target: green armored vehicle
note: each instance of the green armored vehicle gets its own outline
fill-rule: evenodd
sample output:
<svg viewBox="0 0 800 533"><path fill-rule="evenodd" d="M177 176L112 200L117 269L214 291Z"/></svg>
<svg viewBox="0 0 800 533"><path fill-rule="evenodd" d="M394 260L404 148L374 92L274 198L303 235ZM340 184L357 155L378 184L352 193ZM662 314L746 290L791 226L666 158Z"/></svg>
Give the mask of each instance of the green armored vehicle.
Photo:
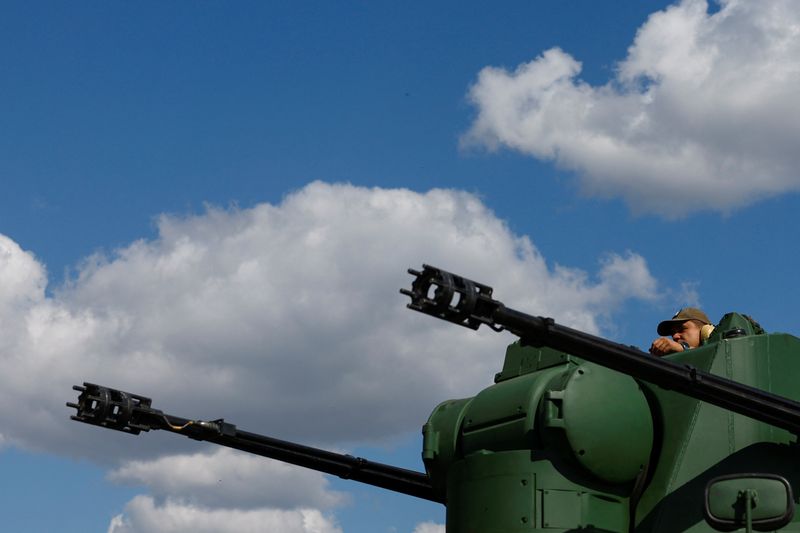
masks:
<svg viewBox="0 0 800 533"><path fill-rule="evenodd" d="M420 271L408 270L415 278L411 290L400 291L411 298L410 308L475 330L483 324L497 331L508 330L520 338L507 349L504 366L492 385L471 398L445 401L435 408L423 430L424 474L246 432L227 422L183 419L152 408L149 398L89 383L74 388L81 392L72 419L133 434L154 429L163 429L441 503L447 508L446 533L511 533L585 531L639 532L800 531L800 517L795 520L795 495L800 485L800 459L796 436L800 433L800 391L795 376L800 373L800 339L787 334L767 334L749 318L735 313L725 315L702 347L658 359L639 350L556 324L552 319L531 316L509 308L492 298L492 288L427 265Z"/></svg>

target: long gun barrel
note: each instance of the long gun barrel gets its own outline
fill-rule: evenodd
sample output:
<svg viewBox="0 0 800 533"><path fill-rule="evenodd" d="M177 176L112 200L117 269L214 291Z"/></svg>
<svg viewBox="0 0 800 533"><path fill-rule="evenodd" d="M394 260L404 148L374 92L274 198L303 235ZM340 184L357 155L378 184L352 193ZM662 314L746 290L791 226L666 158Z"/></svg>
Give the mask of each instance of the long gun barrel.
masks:
<svg viewBox="0 0 800 533"><path fill-rule="evenodd" d="M73 387L80 394L77 403L68 402L66 406L77 409L77 414L70 417L74 420L136 435L143 431L164 430L183 435L199 441L206 441L300 466L424 499L444 503L442 499L434 494L431 483L427 475L423 473L374 462L358 457L335 453L237 429L235 425L221 419L208 421L187 419L167 414L151 407L151 399L146 397L90 383Z"/></svg>
<svg viewBox="0 0 800 533"><path fill-rule="evenodd" d="M557 324L550 318L532 316L507 307L499 301L492 298L493 288L429 265L423 265L423 271L407 270L414 278L411 290L401 289L401 293L410 297L409 308L466 327L476 330L483 324L497 331L507 330L519 337L524 344L550 347L654 384L750 417L800 435L800 403L701 370L691 366L652 356L638 349Z"/></svg>

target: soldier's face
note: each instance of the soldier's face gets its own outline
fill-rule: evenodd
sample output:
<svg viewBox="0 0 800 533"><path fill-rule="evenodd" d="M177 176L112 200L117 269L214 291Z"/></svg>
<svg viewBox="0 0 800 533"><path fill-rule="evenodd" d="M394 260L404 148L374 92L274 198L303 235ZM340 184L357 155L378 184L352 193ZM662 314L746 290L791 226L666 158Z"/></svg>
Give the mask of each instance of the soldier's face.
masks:
<svg viewBox="0 0 800 533"><path fill-rule="evenodd" d="M688 320L678 325L673 330L672 339L677 342L684 342L693 348L700 346L700 339L701 335L700 326L695 322L691 320Z"/></svg>

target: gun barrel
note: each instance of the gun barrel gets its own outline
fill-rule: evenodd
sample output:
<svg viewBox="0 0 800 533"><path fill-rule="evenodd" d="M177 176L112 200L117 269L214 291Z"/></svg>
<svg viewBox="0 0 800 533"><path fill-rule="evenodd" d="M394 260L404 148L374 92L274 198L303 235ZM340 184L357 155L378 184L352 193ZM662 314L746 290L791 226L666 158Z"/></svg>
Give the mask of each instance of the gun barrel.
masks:
<svg viewBox="0 0 800 533"><path fill-rule="evenodd" d="M706 372L691 366L652 356L633 347L627 346L587 333L560 325L550 318L533 316L507 307L499 301L492 299L492 288L428 265L423 265L423 271L408 270L415 278L411 290L401 289L401 293L412 298L408 308L473 329L483 324L497 331L507 330L520 337L523 343L538 346L545 345L648 382L753 418L800 435L800 403L795 401Z"/></svg>
<svg viewBox="0 0 800 533"><path fill-rule="evenodd" d="M444 503L442 499L435 495L430 479L423 473L371 461L358 457L328 451L241 430L221 419L208 421L187 419L167 414L151 407L151 400L145 397L90 383L72 387L81 393L77 403L68 402L66 406L77 409L77 414L72 416L73 420L133 434L151 430L164 430L184 435L196 440L205 441L285 462L424 499Z"/></svg>

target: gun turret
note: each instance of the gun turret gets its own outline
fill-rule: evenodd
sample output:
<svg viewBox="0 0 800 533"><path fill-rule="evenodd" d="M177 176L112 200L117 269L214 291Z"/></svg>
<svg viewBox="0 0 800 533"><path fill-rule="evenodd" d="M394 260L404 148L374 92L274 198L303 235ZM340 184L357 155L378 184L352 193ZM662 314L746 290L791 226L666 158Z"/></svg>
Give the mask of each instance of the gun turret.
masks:
<svg viewBox="0 0 800 533"><path fill-rule="evenodd" d="M74 420L132 434L159 429L237 449L447 505L446 533L551 533L579 531L659 533L747 530L800 531L800 522L795 521L795 496L800 486L800 463L797 440L800 431L800 389L795 385L800 371L800 339L789 334L767 333L742 314L725 314L703 346L662 358L510 308L493 298L493 288L425 264L421 271L408 270L415 277L411 289L400 292L411 298L408 308L472 329L486 326L496 331L508 330L520 339L507 348L504 365L492 384L474 397L448 400L437 406L422 429L424 474L243 431L224 420L184 419L153 408L149 398L89 383L80 386L78 402L66 404L77 410Z"/></svg>
<svg viewBox="0 0 800 533"><path fill-rule="evenodd" d="M358 457L331 452L241 430L222 419L212 420L187 419L167 414L151 407L152 400L146 397L86 382L81 386L72 387L80 393L77 403L68 402L66 406L77 409L77 414L70 417L74 420L135 435L143 431L162 430L183 435L196 440L209 442L281 461L409 495L442 503L434 494L428 477L423 473L374 462Z"/></svg>
<svg viewBox="0 0 800 533"><path fill-rule="evenodd" d="M800 462L795 439L800 430L800 405L793 375L800 373L800 339L784 334L765 334L743 315L726 314L704 346L660 359L640 350L557 324L553 319L534 316L509 308L493 297L493 288L425 264L421 271L409 270L414 279L411 289L400 292L412 299L407 307L474 330L484 325L496 331L507 330L520 338L507 349L505 364L494 384L472 398L445 401L435 409L424 428L423 460L436 492L447 501L447 532L607 531L671 532L684 531L777 530L794 518L794 494L800 484ZM760 493L759 518L753 519L756 506L750 496Z"/></svg>
<svg viewBox="0 0 800 533"><path fill-rule="evenodd" d="M428 265L423 265L423 271L408 270L416 278L410 290L401 289L401 293L412 298L408 308L475 330L484 324L496 331L507 330L521 338L523 345L550 347L662 387L678 391L690 396L793 432L800 435L800 403L789 399L706 372L692 365L654 357L636 348L620 344L558 324L551 318L533 316L508 308L499 301L491 298L492 288ZM742 337L746 332L741 328L733 328L730 333Z"/></svg>

